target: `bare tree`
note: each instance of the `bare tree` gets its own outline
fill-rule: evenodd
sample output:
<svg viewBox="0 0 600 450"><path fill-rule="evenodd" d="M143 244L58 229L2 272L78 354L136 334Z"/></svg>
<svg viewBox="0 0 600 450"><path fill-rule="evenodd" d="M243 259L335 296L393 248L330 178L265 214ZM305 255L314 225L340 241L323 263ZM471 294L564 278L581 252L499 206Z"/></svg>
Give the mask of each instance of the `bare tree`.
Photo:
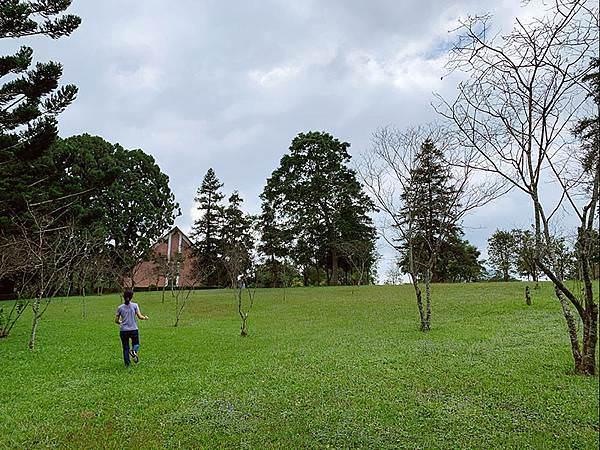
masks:
<svg viewBox="0 0 600 450"><path fill-rule="evenodd" d="M21 275L22 276L23 269L22 265L25 259L23 247L15 235L10 235L9 237L3 236L0 237L0 279L9 279L13 280ZM20 298L17 292L17 298L11 302L11 306L6 312L4 307L0 307L0 338L8 337L12 329L29 305L29 300Z"/></svg>
<svg viewBox="0 0 600 450"><path fill-rule="evenodd" d="M238 307L238 311L241 321L241 336L244 337L248 335L248 322L249 314L253 307L255 295L255 288L248 285L250 280L253 267L248 268L248 252L242 245L234 244L225 249L223 256L223 262L227 271L230 280L231 286L234 289Z"/></svg>
<svg viewBox="0 0 600 450"><path fill-rule="evenodd" d="M181 318L185 307L190 296L193 291L193 286L185 286L185 290L180 287L173 292L175 311L175 318L174 327L178 327ZM182 295L184 291L185 291L185 295Z"/></svg>
<svg viewBox="0 0 600 450"><path fill-rule="evenodd" d="M191 277L184 277L184 285L178 284L178 289L174 291L175 307L175 318L174 327L177 327L180 321L181 317L189 299L190 295L194 290L196 285L206 278L211 273L212 268L205 266L199 266L198 264L194 264L194 268ZM183 264L183 255L181 254L180 264ZM181 294L185 291L185 295ZM179 278L179 270L178 273L178 280Z"/></svg>
<svg viewBox="0 0 600 450"><path fill-rule="evenodd" d="M360 173L365 185L382 214L381 234L386 241L406 258L406 270L411 280L414 290L420 317L422 331L429 331L431 324L431 294L430 285L432 269L450 224L458 223L472 210L489 202L501 195L507 188L494 177L480 177L475 179L470 163L475 154L458 145L454 134L435 124L401 131L388 127L380 128L372 135L372 147L365 153ZM415 202L407 202L403 194L414 190L414 182L413 175L417 167L416 156L423 143L429 140L444 154L446 164L452 169L448 191L451 195L449 200L440 213L442 223L436 235L429 238L426 243L429 247L426 259L415 250L417 243L416 224L417 219ZM425 293L425 305L423 301L423 295L419 282L419 273L424 273Z"/></svg>
<svg viewBox="0 0 600 450"><path fill-rule="evenodd" d="M171 256L159 255L154 255L153 260L155 273L157 277L157 283L161 276L165 280L162 286L162 301L164 304L165 296L165 292L168 286L170 288L172 297L174 297L180 275L181 269L185 259L183 252L174 252Z"/></svg>
<svg viewBox="0 0 600 450"><path fill-rule="evenodd" d="M178 327L181 318L188 301L191 294L194 290L196 283L200 278L196 278L190 283L186 283L183 285L179 284L176 289L172 289L172 295L174 299L175 314L175 318L174 327Z"/></svg>
<svg viewBox="0 0 600 450"><path fill-rule="evenodd" d="M135 251L132 253L123 252L113 248L112 251L111 279L115 281L118 285L132 290L135 289L135 283L137 274L141 267L141 263L148 257L148 251L146 250L142 252Z"/></svg>
<svg viewBox="0 0 600 450"><path fill-rule="evenodd" d="M3 307L0 307L0 338L8 337L12 329L26 309L29 304L28 300L17 299L13 301L11 306L9 310L5 312Z"/></svg>
<svg viewBox="0 0 600 450"><path fill-rule="evenodd" d="M156 276L156 283L158 288L161 277L165 277L161 287L161 302L164 303L165 299L165 293L168 283L171 278L171 266L168 259L165 255L155 254L152 261L154 265L154 273Z"/></svg>
<svg viewBox="0 0 600 450"><path fill-rule="evenodd" d="M387 268L385 276L384 284L389 285L397 285L402 284L402 275L400 267L401 264L398 258L395 258L391 265Z"/></svg>
<svg viewBox="0 0 600 450"><path fill-rule="evenodd" d="M513 31L503 36L490 33L490 16L468 17L457 29L458 38L451 54L449 68L466 72L468 78L459 84L457 98L450 102L441 98L437 110L453 123L464 145L476 152L477 158L470 167L502 177L529 198L533 219L537 266L552 281L567 324L576 373L595 375L598 307L594 299L589 267L592 233L597 224L600 170L597 162L591 170L582 170L582 147L575 142L571 133L576 121L596 106L589 96L590 88L582 81L593 69L589 62L598 55L598 5L596 1L576 0L556 0L551 2L543 16L524 22L517 18ZM583 294L570 289L560 275L552 242L552 227L560 210L566 210L579 220L577 244L582 267ZM542 196L541 186L552 185L560 194L557 202ZM584 325L581 343L572 309L576 311Z"/></svg>
<svg viewBox="0 0 600 450"><path fill-rule="evenodd" d="M88 283L98 276L93 272L107 262L100 259L106 258L105 245L105 241L104 236L96 235L87 230L78 230L78 238L81 253L80 257L71 261L74 266L69 269L69 279L76 282L76 288L81 298L82 314L82 318L86 318L86 299ZM69 285L69 293L71 287Z"/></svg>
<svg viewBox="0 0 600 450"><path fill-rule="evenodd" d="M16 241L19 246L17 265L20 269L19 286L19 296L31 298L30 303L32 310L32 323L28 347L34 350L38 326L51 301L64 286L69 272L85 259L85 247L84 236L72 225L63 225L56 222L56 217L51 217L38 213L29 207L28 212L29 219L27 223L16 222L15 226L18 231Z"/></svg>
<svg viewBox="0 0 600 450"><path fill-rule="evenodd" d="M356 277L356 285L361 286L365 278L376 263L379 256L373 249L373 243L369 241L355 240L340 243L338 246L338 250L341 256L347 260L350 264L351 270ZM352 295L354 292L354 283L351 279L352 289Z"/></svg>

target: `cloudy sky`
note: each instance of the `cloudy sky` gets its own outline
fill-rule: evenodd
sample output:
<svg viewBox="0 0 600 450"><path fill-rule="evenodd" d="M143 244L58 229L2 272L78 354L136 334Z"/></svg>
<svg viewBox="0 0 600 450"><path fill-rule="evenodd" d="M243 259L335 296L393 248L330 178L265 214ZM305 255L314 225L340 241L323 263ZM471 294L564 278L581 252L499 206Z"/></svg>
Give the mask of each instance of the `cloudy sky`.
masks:
<svg viewBox="0 0 600 450"><path fill-rule="evenodd" d="M88 132L130 148L140 148L153 155L166 174L183 212L177 223L187 230L193 220L193 196L209 166L225 184L226 193L238 188L249 212L258 212L259 196L265 181L297 132L322 129L349 143L355 160L368 147L371 133L379 126L392 125L400 128L436 120L431 105L434 91L452 99L456 88L456 77L442 79L450 34L458 18L468 14L492 12L498 29L508 29L516 16L524 16L519 0L482 1L404 0L240 0L236 1L200 0L74 0L70 11L82 17L82 25L71 37L55 41L43 37L31 40L37 60L57 60L64 64L63 81L79 86L78 100L59 118L62 137ZM487 237L497 227L525 226L529 218L527 204L516 192L473 214L465 222L466 237L484 250Z"/></svg>

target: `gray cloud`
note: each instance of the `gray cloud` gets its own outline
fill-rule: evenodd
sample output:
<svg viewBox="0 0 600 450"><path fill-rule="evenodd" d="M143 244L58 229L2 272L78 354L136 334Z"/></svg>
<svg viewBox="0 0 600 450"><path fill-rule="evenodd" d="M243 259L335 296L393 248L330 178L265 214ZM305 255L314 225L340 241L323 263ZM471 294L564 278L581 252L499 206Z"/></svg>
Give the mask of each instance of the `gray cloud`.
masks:
<svg viewBox="0 0 600 450"><path fill-rule="evenodd" d="M434 90L452 98L457 78L442 79L449 31L459 16L492 10L500 27L509 27L519 7L519 0L505 0L501 2L421 0L323 1L310 0L290 2L286 0L224 2L220 1L111 0L97 1L77 0L71 9L84 19L80 28L68 40L31 39L38 60L54 59L64 63L64 81L79 85L79 99L60 117L61 135L66 136L87 131L130 148L140 148L153 155L167 174L184 214L178 221L183 228L190 228L194 194L207 168L213 167L228 191L239 188L249 210L257 213L263 184L298 131L325 130L351 143L355 157L369 145L370 134L379 126L391 124L400 128L433 120L435 116L430 104ZM482 249L489 234L497 227L523 226L527 221L522 211L524 199L514 194L472 215L466 222L466 236Z"/></svg>

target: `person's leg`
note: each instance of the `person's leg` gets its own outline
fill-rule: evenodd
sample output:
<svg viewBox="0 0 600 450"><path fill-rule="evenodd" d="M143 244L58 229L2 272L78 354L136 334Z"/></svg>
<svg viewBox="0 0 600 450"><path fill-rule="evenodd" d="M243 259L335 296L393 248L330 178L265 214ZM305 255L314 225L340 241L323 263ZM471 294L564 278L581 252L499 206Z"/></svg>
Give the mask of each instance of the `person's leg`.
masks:
<svg viewBox="0 0 600 450"><path fill-rule="evenodd" d="M122 344L123 350L123 356L125 365L128 366L130 365L129 344L129 337L128 332L124 331L120 331L120 336Z"/></svg>
<svg viewBox="0 0 600 450"><path fill-rule="evenodd" d="M139 339L139 334L138 330L134 330L132 333L132 345L134 352L138 352L140 346Z"/></svg>
<svg viewBox="0 0 600 450"><path fill-rule="evenodd" d="M138 330L134 330L132 331L131 332L132 348L130 352L130 354L136 364L139 362L139 358L137 352L139 349L139 337Z"/></svg>

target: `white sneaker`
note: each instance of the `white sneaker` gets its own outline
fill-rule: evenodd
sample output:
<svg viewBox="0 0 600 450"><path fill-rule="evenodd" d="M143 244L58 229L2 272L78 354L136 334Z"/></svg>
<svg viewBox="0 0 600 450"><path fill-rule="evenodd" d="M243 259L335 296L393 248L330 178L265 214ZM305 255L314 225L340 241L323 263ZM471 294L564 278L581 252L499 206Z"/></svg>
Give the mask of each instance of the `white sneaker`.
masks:
<svg viewBox="0 0 600 450"><path fill-rule="evenodd" d="M131 357L136 364L139 363L139 358L137 353L132 349L129 352Z"/></svg>

